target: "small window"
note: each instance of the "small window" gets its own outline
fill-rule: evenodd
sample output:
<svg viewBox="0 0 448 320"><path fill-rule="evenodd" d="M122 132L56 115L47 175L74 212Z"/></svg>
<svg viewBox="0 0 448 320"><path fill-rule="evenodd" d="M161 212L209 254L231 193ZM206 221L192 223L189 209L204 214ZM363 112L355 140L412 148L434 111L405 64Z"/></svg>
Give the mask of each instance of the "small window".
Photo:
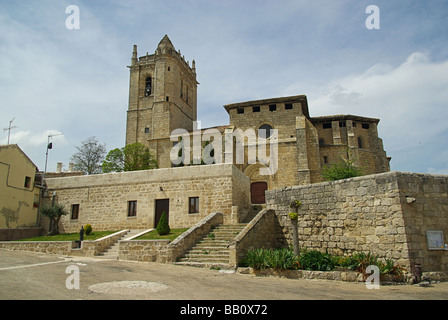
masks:
<svg viewBox="0 0 448 320"><path fill-rule="evenodd" d="M269 111L272 111L270 112L276 111L276 106L274 103L273 105L269 105Z"/></svg>
<svg viewBox="0 0 448 320"><path fill-rule="evenodd" d="M137 213L137 201L128 201L128 212L127 216L130 217L135 217Z"/></svg>
<svg viewBox="0 0 448 320"><path fill-rule="evenodd" d="M358 145L359 149L362 149L363 147L362 138L360 137L358 137Z"/></svg>
<svg viewBox="0 0 448 320"><path fill-rule="evenodd" d="M77 220L79 217L79 204L73 204L71 207L71 219L73 220Z"/></svg>
<svg viewBox="0 0 448 320"><path fill-rule="evenodd" d="M323 129L331 129L332 127L332 123L330 122L328 123L323 123Z"/></svg>
<svg viewBox="0 0 448 320"><path fill-rule="evenodd" d="M324 164L328 164L328 156L323 156L323 160Z"/></svg>
<svg viewBox="0 0 448 320"><path fill-rule="evenodd" d="M170 71L170 66L168 66L168 71Z"/></svg>
<svg viewBox="0 0 448 320"><path fill-rule="evenodd" d="M244 114L244 108L238 108L237 110L237 114Z"/></svg>
<svg viewBox="0 0 448 320"><path fill-rule="evenodd" d="M362 123L362 128L365 129L369 129L370 127L371 126L367 123Z"/></svg>
<svg viewBox="0 0 448 320"><path fill-rule="evenodd" d="M26 176L25 178L24 187L26 188L30 188L31 186L31 177Z"/></svg>
<svg viewBox="0 0 448 320"><path fill-rule="evenodd" d="M254 107L252 109L253 112L260 112L260 107L258 106Z"/></svg>
<svg viewBox="0 0 448 320"><path fill-rule="evenodd" d="M321 147L325 145L325 141L322 137L320 140L319 138L319 146L321 146Z"/></svg>
<svg viewBox="0 0 448 320"><path fill-rule="evenodd" d="M286 103L285 106L285 110L289 110L293 109L293 105L290 103Z"/></svg>
<svg viewBox="0 0 448 320"><path fill-rule="evenodd" d="M339 123L339 127L346 127L346 121L340 121Z"/></svg>
<svg viewBox="0 0 448 320"><path fill-rule="evenodd" d="M169 102L169 96L166 96L166 101Z"/></svg>
<svg viewBox="0 0 448 320"><path fill-rule="evenodd" d="M147 126L145 129L145 133L147 134L151 131L150 130Z"/></svg>
<svg viewBox="0 0 448 320"><path fill-rule="evenodd" d="M199 197L190 197L189 200L189 214L192 214L199 213Z"/></svg>

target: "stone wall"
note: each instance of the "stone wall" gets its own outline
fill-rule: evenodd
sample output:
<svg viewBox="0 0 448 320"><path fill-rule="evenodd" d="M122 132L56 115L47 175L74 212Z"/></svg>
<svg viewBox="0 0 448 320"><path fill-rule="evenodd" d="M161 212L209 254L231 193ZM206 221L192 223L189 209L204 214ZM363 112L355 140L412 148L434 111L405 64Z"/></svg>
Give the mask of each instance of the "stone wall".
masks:
<svg viewBox="0 0 448 320"><path fill-rule="evenodd" d="M225 223L238 223L239 216L244 217L250 206L250 190L249 179L239 170L231 164L208 165L117 173L50 179L46 180L50 190L56 191L56 201L64 205L67 210L71 210L74 205L79 205L79 216L75 220L71 215L63 216L61 220L61 232L78 232L82 225L91 224L94 230L146 229L155 227L155 221L156 199L169 199L169 223L172 228L190 227L212 213L218 211L223 213ZM189 213L189 197L199 197L199 213ZM137 201L137 215L128 217L128 209L129 201Z"/></svg>
<svg viewBox="0 0 448 320"><path fill-rule="evenodd" d="M291 224L288 214L291 210L289 205L293 199L303 202L299 212L299 246L303 248L325 251L336 254L350 254L356 252L371 252L383 258L393 258L410 271L415 263L421 263L424 271L448 271L448 251L437 250L429 252L426 241L426 230L439 230L444 232L444 243L447 243L448 229L448 176L440 176L395 172L385 173L337 181L279 189L266 192L267 208L275 210L280 227L285 235L283 246L292 244Z"/></svg>

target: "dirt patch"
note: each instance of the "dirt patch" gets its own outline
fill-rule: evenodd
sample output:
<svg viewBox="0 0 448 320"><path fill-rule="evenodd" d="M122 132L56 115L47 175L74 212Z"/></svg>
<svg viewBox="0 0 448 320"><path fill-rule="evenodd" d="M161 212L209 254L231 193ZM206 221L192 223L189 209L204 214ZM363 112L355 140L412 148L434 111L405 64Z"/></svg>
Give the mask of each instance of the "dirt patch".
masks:
<svg viewBox="0 0 448 320"><path fill-rule="evenodd" d="M111 282L101 283L89 286L88 289L93 292L103 294L129 295L137 296L146 295L150 293L156 293L160 291L168 289L168 286L161 283L156 282L136 281L115 281Z"/></svg>

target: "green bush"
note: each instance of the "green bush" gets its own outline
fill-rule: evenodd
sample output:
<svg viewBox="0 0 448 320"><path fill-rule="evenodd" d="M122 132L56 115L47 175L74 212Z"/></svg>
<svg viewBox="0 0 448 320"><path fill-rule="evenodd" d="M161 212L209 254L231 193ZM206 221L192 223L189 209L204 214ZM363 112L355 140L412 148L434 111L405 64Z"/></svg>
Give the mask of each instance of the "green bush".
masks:
<svg viewBox="0 0 448 320"><path fill-rule="evenodd" d="M167 235L169 234L171 230L169 226L167 217L165 213L166 212L163 212L156 229L159 235Z"/></svg>
<svg viewBox="0 0 448 320"><path fill-rule="evenodd" d="M343 159L341 161L330 166L325 166L322 173L325 180L329 181L333 181L355 177L362 175L362 171L357 167L356 167L352 161Z"/></svg>
<svg viewBox="0 0 448 320"><path fill-rule="evenodd" d="M88 224L84 226L84 230L86 235L90 235L93 229L92 228L90 224Z"/></svg>
<svg viewBox="0 0 448 320"><path fill-rule="evenodd" d="M294 269L296 264L297 260L294 254L291 250L282 248L280 249L250 249L247 254L244 260L239 264L242 266L251 267L256 270L261 270L266 268L270 268L279 270L284 269L282 270Z"/></svg>
<svg viewBox="0 0 448 320"><path fill-rule="evenodd" d="M331 256L327 253L323 253L315 250L309 251L304 251L300 254L299 258L299 262L300 268L305 270L324 271L330 271L334 269L336 265L336 260Z"/></svg>

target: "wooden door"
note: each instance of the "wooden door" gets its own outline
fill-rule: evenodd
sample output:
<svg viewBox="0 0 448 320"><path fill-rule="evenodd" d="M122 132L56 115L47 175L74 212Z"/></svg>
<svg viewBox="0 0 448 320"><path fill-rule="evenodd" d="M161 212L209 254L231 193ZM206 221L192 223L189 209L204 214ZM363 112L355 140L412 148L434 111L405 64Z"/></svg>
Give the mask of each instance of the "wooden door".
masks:
<svg viewBox="0 0 448 320"><path fill-rule="evenodd" d="M163 213L164 211L166 215L169 223L169 199L158 199L160 200L156 200L155 209L155 215L154 224L154 228L156 228L158 224Z"/></svg>
<svg viewBox="0 0 448 320"><path fill-rule="evenodd" d="M255 182L251 184L251 200L252 204L264 204L265 202L265 192L267 189L267 183L265 182Z"/></svg>

